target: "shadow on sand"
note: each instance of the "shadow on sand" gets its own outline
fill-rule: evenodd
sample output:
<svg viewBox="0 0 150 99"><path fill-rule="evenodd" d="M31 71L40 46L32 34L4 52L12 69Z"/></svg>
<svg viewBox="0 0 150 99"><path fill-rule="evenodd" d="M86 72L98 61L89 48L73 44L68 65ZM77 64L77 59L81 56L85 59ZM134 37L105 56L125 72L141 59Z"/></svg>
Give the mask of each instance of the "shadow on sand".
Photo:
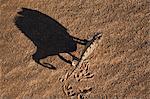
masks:
<svg viewBox="0 0 150 99"><path fill-rule="evenodd" d="M32 55L34 60L39 64L50 69L57 69L52 64L46 63L41 63L40 60L49 56L58 55L59 57L59 58L68 63L71 64L71 61L68 60L59 54L61 53L67 53L73 57L73 58L77 58L70 53L77 50L77 43L84 45L85 45L87 41L86 40L82 40L78 38L76 38L72 36L68 33L66 28L62 26L62 25L52 18L47 15L35 10L30 9L26 8L22 8L22 10L18 12L18 14L15 18L15 23L18 28L34 43L37 48L36 52Z"/></svg>

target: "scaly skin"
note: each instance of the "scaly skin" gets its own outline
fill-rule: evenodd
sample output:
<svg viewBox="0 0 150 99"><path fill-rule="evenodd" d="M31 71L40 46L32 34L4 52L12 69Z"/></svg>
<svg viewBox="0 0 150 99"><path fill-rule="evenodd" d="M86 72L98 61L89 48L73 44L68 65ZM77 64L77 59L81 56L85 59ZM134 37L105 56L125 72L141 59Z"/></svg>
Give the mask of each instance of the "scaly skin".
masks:
<svg viewBox="0 0 150 99"><path fill-rule="evenodd" d="M102 35L101 33L96 33L93 37L89 39L89 40L85 46L85 47L82 54L81 53L81 57L77 63L76 65L73 60L72 65L74 66L76 67L72 70L72 71L68 77L68 79L77 68L78 67L80 67L83 62L91 55L94 50L98 45L98 43Z"/></svg>

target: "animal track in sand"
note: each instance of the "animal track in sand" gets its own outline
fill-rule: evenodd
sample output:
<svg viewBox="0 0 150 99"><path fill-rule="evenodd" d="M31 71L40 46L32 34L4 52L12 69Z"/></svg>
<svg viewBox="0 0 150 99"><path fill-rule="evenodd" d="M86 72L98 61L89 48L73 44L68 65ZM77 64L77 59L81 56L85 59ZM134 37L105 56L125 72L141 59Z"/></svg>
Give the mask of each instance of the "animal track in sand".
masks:
<svg viewBox="0 0 150 99"><path fill-rule="evenodd" d="M77 95L78 99L84 99L86 96L86 94L90 93L92 89L92 87L86 87L84 88L79 88L79 91Z"/></svg>
<svg viewBox="0 0 150 99"><path fill-rule="evenodd" d="M62 82L66 81L69 75L69 72L68 72L60 78L59 79L60 82Z"/></svg>
<svg viewBox="0 0 150 99"><path fill-rule="evenodd" d="M67 95L69 97L77 99L75 98L76 96L77 98L78 99L85 99L83 98L87 96L86 95L90 93L92 91L92 87L88 86L89 87L79 88L78 87L78 91L75 91L71 85L69 84L67 84L63 86L63 90L66 96Z"/></svg>
<svg viewBox="0 0 150 99"><path fill-rule="evenodd" d="M72 76L68 79L67 79L69 74L68 70L65 75L61 76L63 77L58 80L62 81L60 82L63 83L63 90L66 96L67 96L74 99L84 99L88 93L90 93L92 91L92 87L90 86L81 88L80 86L79 86L75 88L73 86L75 85L76 86L80 81L89 80L87 79L92 80L88 78L93 78L94 76L94 74L90 72L88 67L89 65L88 61L84 62L83 62L82 66L75 71ZM70 80L75 80L75 82L71 84L65 81L69 81Z"/></svg>
<svg viewBox="0 0 150 99"><path fill-rule="evenodd" d="M85 68L79 70L79 72L74 73L74 78L78 81L86 80L90 78L93 78L94 74L89 72L88 65L85 65Z"/></svg>
<svg viewBox="0 0 150 99"><path fill-rule="evenodd" d="M67 96L75 96L76 94L71 85L64 85L63 88L63 90Z"/></svg>

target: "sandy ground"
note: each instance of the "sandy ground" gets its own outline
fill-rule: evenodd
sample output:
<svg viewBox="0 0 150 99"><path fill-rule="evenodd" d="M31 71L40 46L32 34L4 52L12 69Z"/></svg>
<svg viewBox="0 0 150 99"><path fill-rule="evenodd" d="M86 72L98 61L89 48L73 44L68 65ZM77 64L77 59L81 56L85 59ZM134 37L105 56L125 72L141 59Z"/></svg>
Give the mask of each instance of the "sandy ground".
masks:
<svg viewBox="0 0 150 99"><path fill-rule="evenodd" d="M41 99L64 99L68 98L81 99L85 98L90 99L108 99L149 99L150 97L150 0L35 0L1 0L1 7L0 26L1 30L0 37L0 63L1 67L0 82L0 89L1 99L28 99L32 98ZM21 31L17 26L15 22L15 18L21 10L21 8L25 8L37 11L44 14L58 22L65 28L66 28L69 35L82 39L86 39L96 32L101 32L103 35L99 44L99 45L88 59L88 64L85 63L80 70L76 71L79 75L84 77L73 76L63 82L59 81L63 76L74 68L57 56L59 55L51 55L41 59L42 62L46 62L55 65L56 70L46 68L34 61L32 55L36 52L37 48L34 42ZM72 53L77 57L78 57L84 46L77 44L77 49ZM82 73L85 69L88 65L86 72L90 73L91 77L87 77ZM45 26L45 22L41 21L40 28ZM43 28L48 31L50 28ZM62 54L69 59L67 55ZM80 78L80 82L76 80ZM34 22L30 24L34 24Z"/></svg>

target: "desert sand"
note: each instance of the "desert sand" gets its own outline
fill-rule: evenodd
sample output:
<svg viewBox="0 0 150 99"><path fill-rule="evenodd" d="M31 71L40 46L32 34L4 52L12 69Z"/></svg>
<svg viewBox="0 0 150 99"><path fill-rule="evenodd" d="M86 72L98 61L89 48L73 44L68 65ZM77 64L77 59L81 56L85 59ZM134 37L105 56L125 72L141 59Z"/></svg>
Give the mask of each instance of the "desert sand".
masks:
<svg viewBox="0 0 150 99"><path fill-rule="evenodd" d="M0 26L1 30L0 37L0 64L1 68L0 77L0 99L74 99L150 99L150 0L1 0L1 15L0 17L1 21ZM79 58L84 48L85 42L89 37L93 36L97 32L103 33L98 46L82 65L81 68L75 70L75 72L67 79L67 73L72 71L74 67L71 66L72 56Z"/></svg>

